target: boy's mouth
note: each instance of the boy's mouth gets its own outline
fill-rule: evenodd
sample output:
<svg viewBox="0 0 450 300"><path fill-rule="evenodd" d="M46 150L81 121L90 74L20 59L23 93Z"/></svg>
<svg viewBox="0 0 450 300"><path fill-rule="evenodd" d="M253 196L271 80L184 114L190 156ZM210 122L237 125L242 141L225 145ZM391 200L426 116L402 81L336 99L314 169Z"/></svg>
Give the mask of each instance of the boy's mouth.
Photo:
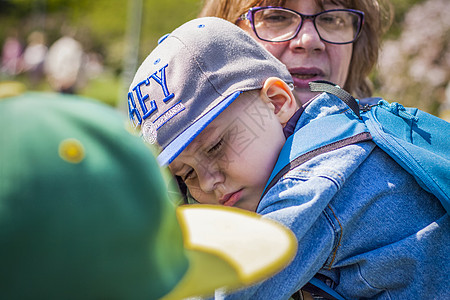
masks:
<svg viewBox="0 0 450 300"><path fill-rule="evenodd" d="M227 206L233 206L241 199L242 189L235 192L227 194L223 196L219 199L219 203L222 205Z"/></svg>

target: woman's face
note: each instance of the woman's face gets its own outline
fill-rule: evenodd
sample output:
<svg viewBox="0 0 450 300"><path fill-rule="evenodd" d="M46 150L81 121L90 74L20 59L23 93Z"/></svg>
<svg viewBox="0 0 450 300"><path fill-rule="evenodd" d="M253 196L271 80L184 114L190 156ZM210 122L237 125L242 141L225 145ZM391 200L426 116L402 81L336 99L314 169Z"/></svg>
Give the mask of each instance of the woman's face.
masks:
<svg viewBox="0 0 450 300"><path fill-rule="evenodd" d="M350 62L352 55L352 44L337 45L328 43L321 40L311 20L306 20L303 24L299 33L294 39L284 42L268 42L260 40L253 31L248 21L245 22L241 21L238 25L249 33L254 39L258 41L271 53L287 66L294 80L295 87L294 94L300 105L305 103L317 93L310 92L308 83L315 80L328 80L342 87L344 86L347 78ZM309 15L315 14L323 10L312 0L287 0L284 7L292 9L302 14ZM325 10L339 8L343 7L325 3Z"/></svg>

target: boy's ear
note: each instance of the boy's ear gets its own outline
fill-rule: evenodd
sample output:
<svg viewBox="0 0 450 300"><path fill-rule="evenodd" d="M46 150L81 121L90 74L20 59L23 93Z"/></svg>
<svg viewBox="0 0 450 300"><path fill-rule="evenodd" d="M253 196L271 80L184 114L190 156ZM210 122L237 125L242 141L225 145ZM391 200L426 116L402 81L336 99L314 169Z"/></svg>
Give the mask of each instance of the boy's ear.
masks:
<svg viewBox="0 0 450 300"><path fill-rule="evenodd" d="M288 84L279 78L274 77L270 77L265 81L264 85L261 90L261 98L274 106L274 112L277 117L282 125L285 125L288 121L291 118L298 108L297 103L291 89Z"/></svg>

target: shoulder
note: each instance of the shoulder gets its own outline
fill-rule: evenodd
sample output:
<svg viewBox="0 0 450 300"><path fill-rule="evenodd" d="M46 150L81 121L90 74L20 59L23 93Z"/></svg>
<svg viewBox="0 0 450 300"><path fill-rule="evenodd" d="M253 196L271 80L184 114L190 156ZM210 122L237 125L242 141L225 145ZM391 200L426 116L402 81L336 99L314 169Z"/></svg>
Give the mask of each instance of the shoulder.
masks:
<svg viewBox="0 0 450 300"><path fill-rule="evenodd" d="M293 167L281 177L277 184L280 185L285 185L286 181L292 180L297 181L303 181L310 180L317 177L323 178L332 181L339 188L341 188L347 178L351 176L357 168L359 168L363 163L371 154L376 145L371 141L367 141L344 146L340 148L316 155L312 153L306 153L304 161L300 163Z"/></svg>
<svg viewBox="0 0 450 300"><path fill-rule="evenodd" d="M300 205L320 198L320 202L326 203L332 199L337 191L341 189L346 181L354 172L367 158L375 147L374 142L363 142L350 145L313 157L285 173L270 189L262 199L258 208L258 212L278 210L284 207ZM325 207L320 203L318 209L321 210Z"/></svg>

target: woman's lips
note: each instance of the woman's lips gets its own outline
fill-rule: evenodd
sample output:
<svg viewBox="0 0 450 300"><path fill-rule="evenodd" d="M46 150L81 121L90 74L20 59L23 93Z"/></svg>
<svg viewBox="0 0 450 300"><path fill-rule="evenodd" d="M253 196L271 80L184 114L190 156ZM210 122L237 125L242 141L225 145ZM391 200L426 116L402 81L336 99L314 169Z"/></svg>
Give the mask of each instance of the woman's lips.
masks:
<svg viewBox="0 0 450 300"><path fill-rule="evenodd" d="M232 193L227 194L222 197L219 199L219 203L225 206L234 206L241 198L242 190L239 190L239 191Z"/></svg>
<svg viewBox="0 0 450 300"><path fill-rule="evenodd" d="M309 82L316 80L323 79L324 75L324 73L321 69L315 68L291 68L293 69L289 69L289 71L292 75L295 87L305 89L309 89Z"/></svg>

